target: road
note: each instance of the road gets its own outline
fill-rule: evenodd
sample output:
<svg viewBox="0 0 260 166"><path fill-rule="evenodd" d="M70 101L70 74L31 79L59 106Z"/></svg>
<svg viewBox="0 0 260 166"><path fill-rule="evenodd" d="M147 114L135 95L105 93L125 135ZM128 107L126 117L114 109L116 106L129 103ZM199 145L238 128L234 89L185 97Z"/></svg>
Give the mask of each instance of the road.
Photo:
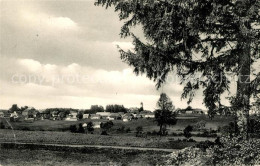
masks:
<svg viewBox="0 0 260 166"><path fill-rule="evenodd" d="M66 144L52 144L42 143L44 144L40 143L30 143L20 142L16 142L16 144L24 145L28 144L37 145L56 146L65 147L78 147L82 148L84 147L97 148L101 148L99 149L104 148L109 149L109 148L113 149L117 149L134 150L151 151L156 151L173 152L179 150L177 149L171 149L155 148L150 148L138 147L134 147L118 146L113 146L97 145L82 145ZM15 143L13 142L0 142L0 144L3 143Z"/></svg>

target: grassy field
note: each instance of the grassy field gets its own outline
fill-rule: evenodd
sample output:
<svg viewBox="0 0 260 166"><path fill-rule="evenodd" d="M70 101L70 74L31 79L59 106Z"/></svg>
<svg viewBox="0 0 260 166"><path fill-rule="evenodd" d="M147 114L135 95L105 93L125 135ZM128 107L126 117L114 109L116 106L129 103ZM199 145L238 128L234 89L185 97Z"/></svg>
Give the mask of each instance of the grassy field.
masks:
<svg viewBox="0 0 260 166"><path fill-rule="evenodd" d="M57 150L49 150L37 148L35 151L36 148L1 148L0 155L0 165L7 166L19 165L20 166L40 166L44 165L51 166L76 165L80 166L87 165L123 165L154 165L163 163L163 159L161 156L168 154L168 152L150 151L129 150L111 149L99 149L95 148L73 149L69 148Z"/></svg>
<svg viewBox="0 0 260 166"><path fill-rule="evenodd" d="M78 125L80 123L87 123L91 121L93 122L98 121L107 121L105 120L99 120L85 119L78 121L74 122L68 121L60 121L46 120L42 120L36 121L32 123L24 122L11 122L12 127L16 130L29 130L50 131L64 131L69 130L69 126L74 124ZM178 119L177 124L173 126L168 127L168 133L170 134L173 132L177 131L182 130L188 125L193 125L200 121L205 121L206 123L206 129L213 129L217 130L218 126L223 126L228 124L233 119L230 117L223 117L217 116L213 119L211 120L205 115L201 115L194 118L190 118L189 116L180 116L180 119ZM140 119L136 120L133 120L128 122L124 122L121 120L117 120L113 121L114 125L110 131L111 134L117 134L116 130L121 127L124 126L131 129L132 133L134 132L137 126L142 126L144 130L144 132L153 131L158 131L159 128L154 120L155 119ZM4 119L0 119L0 121L4 122L7 126L9 126ZM100 134L100 130L96 129L95 133Z"/></svg>
<svg viewBox="0 0 260 166"><path fill-rule="evenodd" d="M30 131L14 130L14 131L7 129L2 129L0 132L0 142L14 142L14 133L17 142L40 143L45 143L68 144L91 145L121 146L144 147L162 148L175 149L179 149L196 144L195 142L181 142L177 141L177 138L171 137L165 137L153 136L145 138L138 137L132 136L122 136L112 135L104 136L106 135L84 134L67 132L45 131ZM206 138L199 138L202 139L208 139Z"/></svg>

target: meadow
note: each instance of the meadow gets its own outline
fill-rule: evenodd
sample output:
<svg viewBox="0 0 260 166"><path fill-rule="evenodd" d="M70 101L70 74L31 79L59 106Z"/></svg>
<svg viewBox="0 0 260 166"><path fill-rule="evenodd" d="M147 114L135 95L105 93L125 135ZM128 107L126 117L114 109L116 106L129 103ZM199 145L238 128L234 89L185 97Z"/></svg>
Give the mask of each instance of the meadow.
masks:
<svg viewBox="0 0 260 166"><path fill-rule="evenodd" d="M91 121L94 122L98 121L101 122L108 121L104 119L91 120L93 119L84 119L77 121L62 121L64 120L56 121L50 120L44 119L46 120L40 120L32 122L34 123L22 122L10 122L14 130L20 130L43 131L68 131L70 125L74 125L74 124L78 125L80 123L87 123ZM217 116L211 120L206 116L208 115L191 116L194 118L190 118L188 114L184 116L180 116L176 118L178 118L177 124L173 126L169 126L167 127L168 131L169 134L173 132L179 131L181 130L182 131L186 126L190 125L194 126L197 122L201 121L205 121L206 123L205 129L210 129L215 130L219 127L227 125L229 122L233 120L232 117L225 117ZM146 119L142 118L144 119L139 119L130 121L128 122L124 122L121 120L115 120L113 121L114 125L111 129L110 132L112 134L117 134L116 130L122 127L123 126L126 128L130 128L131 131L135 131L136 127L141 126L143 127L144 132L147 132L158 131L159 127L158 128L157 124L154 119ZM6 126L10 127L6 122L4 119L0 119L0 121L5 122ZM95 133L99 133L99 129L97 129Z"/></svg>
<svg viewBox="0 0 260 166"><path fill-rule="evenodd" d="M129 136L107 135L85 134L67 132L47 131L30 131L14 130L14 131L6 129L0 129L0 142L11 142L36 143L40 143L45 144L43 143L54 144L65 144L88 145L93 145L116 146L139 147L164 148L173 149L181 149L185 147L194 145L197 142L179 142L176 138L167 136L163 137L153 136L145 138L141 137ZM15 133L15 138L14 136Z"/></svg>
<svg viewBox="0 0 260 166"><path fill-rule="evenodd" d="M116 149L110 149L88 148L60 148L58 149L54 147L53 148L45 146L43 147L36 147L37 145L27 147L1 147L0 156L0 165L11 166L16 165L23 166L30 166L53 165L57 166L70 165L76 165L80 166L87 165L105 165L103 166L112 165L116 165L120 166L127 165L155 165L159 163L163 163L163 155L169 154L169 152L153 151L128 150Z"/></svg>

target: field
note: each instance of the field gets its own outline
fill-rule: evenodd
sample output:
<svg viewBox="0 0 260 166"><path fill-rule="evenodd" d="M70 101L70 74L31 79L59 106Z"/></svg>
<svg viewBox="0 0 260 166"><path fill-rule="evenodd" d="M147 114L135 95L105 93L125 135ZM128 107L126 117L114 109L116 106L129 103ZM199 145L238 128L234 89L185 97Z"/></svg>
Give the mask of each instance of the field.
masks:
<svg viewBox="0 0 260 166"><path fill-rule="evenodd" d="M159 137L159 136L143 138L142 137L128 136L107 135L84 134L75 133L67 132L43 131L25 131L17 130L11 131L13 130L2 129L0 132L0 142L15 142L15 140L18 142L37 143L66 144L89 145L96 145L115 146L119 146L142 147L164 148L173 149L181 149L185 147L194 145L194 142L180 142L172 137ZM16 138L14 138L14 133Z"/></svg>
<svg viewBox="0 0 260 166"><path fill-rule="evenodd" d="M107 121L105 120L96 120L86 119L74 122L66 121L38 120L32 123L24 122L12 122L11 125L14 130L10 129L10 125L6 123L5 119L0 119L9 129L0 129L0 142L36 143L36 146L51 146L45 144L51 144L56 146L56 144L69 145L92 145L96 147L83 147L86 149L76 150L66 149L30 148L26 147L14 148L1 148L0 155L0 165L84 165L153 165L163 163L163 156L170 153L168 152L146 150L148 151L142 151L135 149L125 149L123 147L155 148L168 149L182 149L186 147L195 145L199 142L207 140L214 141L215 138L197 137L191 137L198 142L194 142L180 141L185 138L182 136L173 136L172 133L181 133L187 125L194 125L198 122L205 121L207 130L216 129L220 126L226 125L233 119L230 117L217 117L211 120L206 116L180 116L178 119L177 124L168 128L169 135L161 137L157 135L149 135L146 137L135 137L135 128L142 125L144 133L158 131L159 128L153 119L141 119L124 122L120 120L113 121L114 125L108 132L109 135L101 135L101 130L96 128L93 134L79 133L73 133L69 131L69 126L75 124L92 122L97 121ZM119 146L124 149L99 148L99 146ZM130 128L130 132L119 132L118 129L124 127L125 129Z"/></svg>
<svg viewBox="0 0 260 166"><path fill-rule="evenodd" d="M112 149L84 148L72 148L52 149L49 147L41 148L43 147L18 147L14 148L1 148L0 155L0 165L10 166L17 165L21 166L23 165L29 166L52 165L58 166L69 165L77 165L81 166L86 165L130 165L155 165L163 162L162 156L170 153L167 152L153 151L126 150Z"/></svg>
<svg viewBox="0 0 260 166"><path fill-rule="evenodd" d="M32 123L24 122L12 122L11 124L14 130L30 130L35 131L33 130L46 131L68 131L70 125L82 123L87 123L91 121L93 122L98 121L108 121L106 120L100 120L85 119L78 121L74 122L68 121L60 121L46 120L42 120L36 121ZM171 133L177 131L182 130L188 125L193 125L200 121L205 121L206 123L205 129L212 129L216 130L219 126L223 126L228 124L233 119L230 117L223 117L217 116L211 120L205 115L201 115L199 116L192 117L192 118L188 116L182 116L178 117L178 120L176 125L168 127L168 132ZM117 120L113 121L114 125L109 133L113 134L117 134L116 129L121 128L119 127L125 126L125 128L130 128L131 132L135 131L136 127L138 126L142 126L144 130L144 132L150 131L151 132L155 130L158 131L159 128L156 123L153 119L140 119L136 120L133 120L128 122L124 122L121 120ZM100 133L100 129L97 129L95 133ZM5 119L0 119L2 122L6 123ZM7 123L6 126L10 126ZM120 135L122 134L121 132Z"/></svg>

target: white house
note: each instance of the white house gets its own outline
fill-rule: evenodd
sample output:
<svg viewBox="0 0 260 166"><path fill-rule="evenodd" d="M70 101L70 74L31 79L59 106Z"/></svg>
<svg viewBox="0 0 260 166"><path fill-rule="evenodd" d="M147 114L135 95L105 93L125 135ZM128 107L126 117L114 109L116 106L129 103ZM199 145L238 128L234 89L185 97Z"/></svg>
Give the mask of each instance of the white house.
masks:
<svg viewBox="0 0 260 166"><path fill-rule="evenodd" d="M99 115L94 114L90 114L90 119L101 119L101 116Z"/></svg>
<svg viewBox="0 0 260 166"><path fill-rule="evenodd" d="M99 115L103 117L107 117L111 115L111 113L109 112L97 112L96 115Z"/></svg>
<svg viewBox="0 0 260 166"><path fill-rule="evenodd" d="M100 128L100 126L101 122L93 122L93 128Z"/></svg>
<svg viewBox="0 0 260 166"><path fill-rule="evenodd" d="M85 119L89 118L89 114L83 114L83 119Z"/></svg>
<svg viewBox="0 0 260 166"><path fill-rule="evenodd" d="M147 114L143 116L146 118L155 118L155 114L153 113L147 113Z"/></svg>

